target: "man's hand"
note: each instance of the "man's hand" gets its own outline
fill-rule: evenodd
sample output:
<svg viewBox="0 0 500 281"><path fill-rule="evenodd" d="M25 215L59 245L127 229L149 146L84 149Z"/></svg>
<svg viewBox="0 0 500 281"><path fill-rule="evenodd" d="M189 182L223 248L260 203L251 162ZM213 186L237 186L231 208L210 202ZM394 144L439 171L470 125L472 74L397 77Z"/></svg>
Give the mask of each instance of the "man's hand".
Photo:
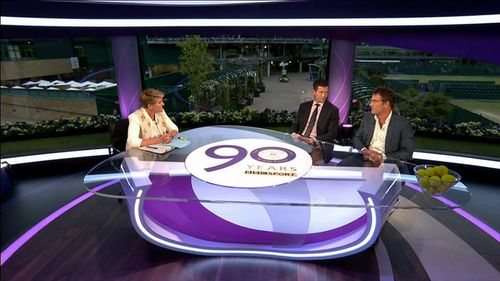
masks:
<svg viewBox="0 0 500 281"><path fill-rule="evenodd" d="M376 164L380 164L383 160L383 155L380 153L374 150L368 149L363 149L362 152L363 158L366 160L368 160Z"/></svg>
<svg viewBox="0 0 500 281"><path fill-rule="evenodd" d="M312 145L315 141L313 138L306 137L299 135L299 140L304 143Z"/></svg>
<svg viewBox="0 0 500 281"><path fill-rule="evenodd" d="M371 150L366 148L367 149L364 149L361 151L364 159L367 160L368 160L371 154Z"/></svg>
<svg viewBox="0 0 500 281"><path fill-rule="evenodd" d="M292 139L297 140L295 141L301 140L298 138L302 137L300 135L296 133L292 133L291 135Z"/></svg>
<svg viewBox="0 0 500 281"><path fill-rule="evenodd" d="M313 145L315 145L319 142L313 138L307 137L305 137L301 135L296 133L292 133L291 135L292 139L296 140L306 144Z"/></svg>
<svg viewBox="0 0 500 281"><path fill-rule="evenodd" d="M376 151L372 150L370 150L368 160L377 164L377 163L380 164L382 162L383 158L382 154Z"/></svg>

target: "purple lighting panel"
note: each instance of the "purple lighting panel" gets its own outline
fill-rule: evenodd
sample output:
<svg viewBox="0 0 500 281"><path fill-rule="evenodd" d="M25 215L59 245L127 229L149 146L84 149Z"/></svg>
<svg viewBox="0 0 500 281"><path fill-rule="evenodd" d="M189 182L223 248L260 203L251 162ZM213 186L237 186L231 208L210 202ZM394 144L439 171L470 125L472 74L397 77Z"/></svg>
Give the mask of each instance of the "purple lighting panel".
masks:
<svg viewBox="0 0 500 281"><path fill-rule="evenodd" d="M332 45L330 59L330 72L329 77L330 93L328 100L339 109L339 120L340 124L348 122L348 117L351 94L353 69L354 65L354 60L355 42L351 41L335 40Z"/></svg>

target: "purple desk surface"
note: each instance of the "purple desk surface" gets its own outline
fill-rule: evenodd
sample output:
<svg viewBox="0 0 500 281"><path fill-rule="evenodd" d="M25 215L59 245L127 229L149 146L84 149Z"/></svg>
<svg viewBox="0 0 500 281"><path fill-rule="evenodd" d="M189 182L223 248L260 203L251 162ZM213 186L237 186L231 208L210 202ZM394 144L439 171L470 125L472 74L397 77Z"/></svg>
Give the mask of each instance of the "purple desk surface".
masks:
<svg viewBox="0 0 500 281"><path fill-rule="evenodd" d="M292 145L305 152L307 158L312 148L294 140L287 134L257 128L229 126L209 126L190 130L182 133L182 137L191 141L190 145L163 155L159 155L135 149L116 155L100 164L89 172L84 181L88 188L107 181L119 179L124 195L104 191L103 196L125 198L128 205L132 222L138 233L145 239L159 246L178 251L206 255L257 256L290 259L328 259L350 255L364 250L375 242L382 227L394 208L415 208L415 206L398 206L398 195L404 187L403 181L415 182L415 176L401 174L395 164L383 164L378 167L360 167L310 166L303 175L281 184L266 185L261 183L255 188L241 175L241 183L245 188L216 184L225 181L224 170L220 171L219 176L208 180L193 176L185 162L189 155L220 141L255 139L278 142L277 146L283 145L283 152ZM264 167L276 167L286 161L278 159ZM221 161L236 161L232 155L221 155ZM202 159L195 165L211 166ZM305 154L296 150L300 163L305 162L298 156ZM462 185L463 193L470 194ZM235 175L227 175L228 180Z"/></svg>

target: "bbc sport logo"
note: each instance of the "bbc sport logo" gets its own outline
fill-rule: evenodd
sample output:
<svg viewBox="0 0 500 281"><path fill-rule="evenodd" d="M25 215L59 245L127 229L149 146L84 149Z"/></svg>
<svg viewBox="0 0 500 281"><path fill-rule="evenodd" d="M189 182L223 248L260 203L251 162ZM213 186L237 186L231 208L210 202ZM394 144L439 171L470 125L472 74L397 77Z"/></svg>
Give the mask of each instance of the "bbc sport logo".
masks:
<svg viewBox="0 0 500 281"><path fill-rule="evenodd" d="M276 172L258 171L247 170L243 173L247 174L258 175L275 176L283 176L296 177L297 174L296 173L282 172Z"/></svg>
<svg viewBox="0 0 500 281"><path fill-rule="evenodd" d="M258 188L278 185L292 182L306 174L312 168L312 160L309 154L303 150L292 145L278 141L273 140L251 139L238 139L236 140L228 140L217 142L200 147L189 154L185 161L186 169L195 177L206 182L223 186L242 188Z"/></svg>

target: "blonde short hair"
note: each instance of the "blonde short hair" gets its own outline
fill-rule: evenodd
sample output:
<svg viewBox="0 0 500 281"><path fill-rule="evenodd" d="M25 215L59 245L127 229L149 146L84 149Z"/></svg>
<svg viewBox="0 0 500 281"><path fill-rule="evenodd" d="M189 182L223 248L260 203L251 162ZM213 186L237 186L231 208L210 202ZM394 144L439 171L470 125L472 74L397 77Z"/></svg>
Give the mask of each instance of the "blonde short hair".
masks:
<svg viewBox="0 0 500 281"><path fill-rule="evenodd" d="M147 107L148 104L154 104L158 102L158 99L162 99L166 95L161 91L156 89L150 88L149 88L140 92L140 101L143 107Z"/></svg>

